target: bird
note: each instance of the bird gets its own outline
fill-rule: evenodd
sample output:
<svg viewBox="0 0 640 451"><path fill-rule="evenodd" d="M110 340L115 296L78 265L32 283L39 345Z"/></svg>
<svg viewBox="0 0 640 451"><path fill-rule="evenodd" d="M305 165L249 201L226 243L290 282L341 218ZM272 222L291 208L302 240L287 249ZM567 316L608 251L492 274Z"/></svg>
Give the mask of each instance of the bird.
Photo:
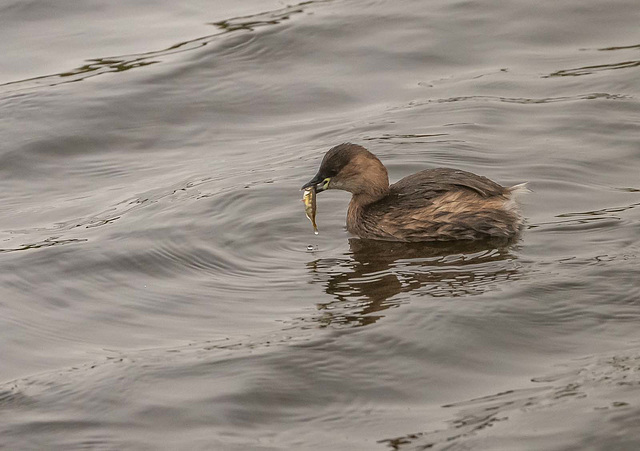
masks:
<svg viewBox="0 0 640 451"><path fill-rule="evenodd" d="M478 240L498 238L510 239L519 235L524 223L524 219L515 201L516 195L529 191L524 183L509 187L505 187L485 177L459 169L445 168L427 169L408 176L390 186L387 169L375 155L360 145L349 143L343 143L332 148L325 154L316 175L301 188L305 190L314 187L317 193L333 189L348 191L352 195L347 212L346 226L349 233L365 239L407 242Z"/></svg>

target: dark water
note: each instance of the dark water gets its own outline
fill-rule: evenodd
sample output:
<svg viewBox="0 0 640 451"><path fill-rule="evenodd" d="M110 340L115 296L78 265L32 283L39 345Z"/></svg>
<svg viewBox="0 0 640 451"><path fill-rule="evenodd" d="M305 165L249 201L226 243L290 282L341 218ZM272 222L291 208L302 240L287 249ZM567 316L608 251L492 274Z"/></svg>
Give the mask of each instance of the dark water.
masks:
<svg viewBox="0 0 640 451"><path fill-rule="evenodd" d="M0 111L0 449L410 450L429 449L553 450L636 449L640 446L640 62L640 6L636 0L537 2L523 1L314 1L288 6L281 2L20 2L13 0L0 5ZM533 192L521 202L529 226L519 242L508 246L393 246L351 239L343 227L348 195L335 191L319 195L319 236L314 236L301 206L299 187L314 174L326 149L347 140L367 146L384 161L393 181L418 170L444 165L480 173L506 185L529 181Z"/></svg>

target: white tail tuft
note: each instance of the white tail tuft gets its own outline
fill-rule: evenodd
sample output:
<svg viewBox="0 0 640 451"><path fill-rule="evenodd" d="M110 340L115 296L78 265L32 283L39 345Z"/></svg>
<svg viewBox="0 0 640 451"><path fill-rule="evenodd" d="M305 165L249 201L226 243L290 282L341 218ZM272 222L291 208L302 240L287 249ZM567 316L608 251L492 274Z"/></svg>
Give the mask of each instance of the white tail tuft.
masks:
<svg viewBox="0 0 640 451"><path fill-rule="evenodd" d="M531 192L531 190L527 188L527 182L518 184L508 188L509 194L508 198L504 205L505 209L514 212L518 217L521 225L524 219L521 214L516 201L517 196Z"/></svg>
<svg viewBox="0 0 640 451"><path fill-rule="evenodd" d="M509 191L512 195L517 196L521 194L531 193L532 192L527 186L528 182L518 184L508 188Z"/></svg>

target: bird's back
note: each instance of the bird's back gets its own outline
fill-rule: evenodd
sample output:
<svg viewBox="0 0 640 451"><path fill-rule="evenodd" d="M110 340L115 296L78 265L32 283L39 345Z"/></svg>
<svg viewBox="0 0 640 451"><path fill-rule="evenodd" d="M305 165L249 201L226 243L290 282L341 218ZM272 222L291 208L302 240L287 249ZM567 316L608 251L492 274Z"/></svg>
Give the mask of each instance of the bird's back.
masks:
<svg viewBox="0 0 640 451"><path fill-rule="evenodd" d="M389 187L389 195L371 204L364 206L348 227L354 233L366 238L406 241L436 241L491 238L496 237L509 238L517 233L521 225L521 220L518 212L506 206L509 200L510 190L486 178L469 172L446 168L438 168L419 172L406 177Z"/></svg>

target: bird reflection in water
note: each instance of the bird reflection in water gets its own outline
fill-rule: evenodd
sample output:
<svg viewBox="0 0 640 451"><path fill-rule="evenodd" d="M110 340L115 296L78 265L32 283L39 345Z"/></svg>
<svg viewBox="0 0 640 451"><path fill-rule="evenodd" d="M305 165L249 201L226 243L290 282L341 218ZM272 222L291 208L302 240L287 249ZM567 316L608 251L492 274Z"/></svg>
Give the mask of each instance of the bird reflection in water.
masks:
<svg viewBox="0 0 640 451"><path fill-rule="evenodd" d="M321 314L312 319L323 327L355 327L373 324L385 316L380 312L407 302L410 297L397 295L411 293L412 296L453 297L480 294L495 287L497 283L518 277L519 265L511 251L514 243L502 240L496 241L441 243L411 243L389 242L351 238L349 242L351 251L342 258L325 258L306 263L313 276L312 283L323 284L326 291L334 300L316 305Z"/></svg>

